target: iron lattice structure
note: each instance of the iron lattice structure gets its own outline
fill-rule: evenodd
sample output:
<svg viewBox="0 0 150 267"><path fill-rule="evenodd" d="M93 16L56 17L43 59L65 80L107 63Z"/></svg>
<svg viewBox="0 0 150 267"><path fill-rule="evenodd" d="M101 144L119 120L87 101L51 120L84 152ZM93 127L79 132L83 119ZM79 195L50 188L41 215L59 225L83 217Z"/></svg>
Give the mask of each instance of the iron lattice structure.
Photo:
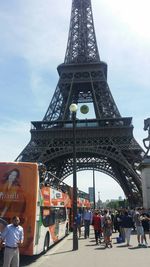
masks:
<svg viewBox="0 0 150 267"><path fill-rule="evenodd" d="M133 131L132 118L122 117L121 116L112 95L107 82L107 64L100 59L95 34L91 4L91 0L73 0L68 41L64 63L58 66L59 80L55 91L47 111L42 121L33 121L31 131L31 139L29 143L18 157L16 161L34 161L44 163L49 171L53 173L62 180L73 173L73 146L72 123L69 107L72 103L93 103L95 114L95 119L77 120L76 125L76 143L77 171L94 169L109 175L120 185L124 192L130 203L134 204L140 201L142 195L141 182L141 178L136 170L136 166L142 161L142 149L133 137Z"/></svg>

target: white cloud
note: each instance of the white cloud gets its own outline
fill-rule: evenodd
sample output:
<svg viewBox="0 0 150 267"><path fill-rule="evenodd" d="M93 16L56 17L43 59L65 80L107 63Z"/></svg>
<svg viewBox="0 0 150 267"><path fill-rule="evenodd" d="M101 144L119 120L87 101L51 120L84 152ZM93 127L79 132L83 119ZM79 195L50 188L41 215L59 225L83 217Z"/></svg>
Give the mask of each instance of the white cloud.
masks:
<svg viewBox="0 0 150 267"><path fill-rule="evenodd" d="M133 1L127 0L104 0L98 1L92 1L93 10L95 17L102 17L104 22L107 18L107 23L109 26L110 21L116 22L116 24L117 28L121 28L122 30L126 29L130 32L132 32L136 35L139 35L142 39L145 38L145 39L150 41L150 37L149 32L150 32L149 25L149 19L150 21L149 14L150 4L149 0L131 0ZM115 31L114 25L112 25L114 30Z"/></svg>
<svg viewBox="0 0 150 267"><path fill-rule="evenodd" d="M27 122L18 121L9 119L7 120L6 120L5 124L1 125L0 128L1 135L0 142L1 151L0 156L0 161L14 161L24 148L26 146L30 139L30 131L29 133L30 128L30 124Z"/></svg>
<svg viewBox="0 0 150 267"><path fill-rule="evenodd" d="M62 1L58 4L50 5L50 1L46 0L41 2L40 0L35 1L34 0L30 1L22 1L21 5L17 1L16 11L6 10L1 10L1 14L0 18L1 22L1 30L3 34L3 43L5 43L4 50L7 53L19 55L27 60L29 64L33 65L34 67L44 65L56 64L56 62L61 62L64 49L67 40L66 23L65 25L66 20L65 17L68 18L68 9L67 9ZM18 13L17 8L20 8ZM67 21L69 25L69 23L68 19ZM7 28L7 31L4 29Z"/></svg>
<svg viewBox="0 0 150 267"><path fill-rule="evenodd" d="M30 87L29 87L34 95L36 103L39 108L43 107L46 100L51 98L56 86L56 79L58 79L57 70L56 71L57 65L63 62L64 58L68 35L70 12L70 4L65 5L68 1L66 0L55 3L52 1L47 0L43 1L37 0L28 1L22 0L24 1L16 1L16 8L9 7L9 5L5 8L1 8L0 15L0 32L3 37L0 47L1 51L1 57L5 59L11 57L23 58L29 71L29 79ZM45 81L45 70L47 73L53 72L53 78L51 74L49 80ZM55 85L54 87L53 80L55 80ZM49 84L52 83L53 87Z"/></svg>

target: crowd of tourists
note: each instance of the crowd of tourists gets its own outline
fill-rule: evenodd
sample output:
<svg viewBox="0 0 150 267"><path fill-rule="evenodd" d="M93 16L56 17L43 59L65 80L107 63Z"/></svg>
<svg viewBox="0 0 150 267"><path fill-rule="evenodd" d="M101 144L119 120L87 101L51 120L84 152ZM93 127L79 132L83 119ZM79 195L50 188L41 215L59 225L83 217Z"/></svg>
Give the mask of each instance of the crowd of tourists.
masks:
<svg viewBox="0 0 150 267"><path fill-rule="evenodd" d="M92 210L89 208L86 209L82 215L78 209L77 222L77 226L79 238L81 237L81 226L84 225L84 238L88 238L90 233L90 225L92 225L94 230L95 237L95 241L97 245L103 243L105 248L112 248L112 233L118 233L118 236L116 238L117 243L125 243L127 247L130 247L131 235L134 232L137 236L137 243L138 247L143 247L147 248L148 246L147 235L150 235L150 212L141 207L134 209L125 209L111 210L105 209L101 210L95 209L97 210Z"/></svg>

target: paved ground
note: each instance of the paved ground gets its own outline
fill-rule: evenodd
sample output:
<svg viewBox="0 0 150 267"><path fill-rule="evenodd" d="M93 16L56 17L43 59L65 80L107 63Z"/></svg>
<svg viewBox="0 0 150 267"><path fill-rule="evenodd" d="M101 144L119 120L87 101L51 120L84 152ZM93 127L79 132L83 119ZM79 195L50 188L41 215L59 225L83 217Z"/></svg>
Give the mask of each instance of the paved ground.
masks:
<svg viewBox="0 0 150 267"><path fill-rule="evenodd" d="M72 251L72 235L70 235L56 246L48 251L45 255L41 257L36 261L35 261L33 266L37 267L41 266L46 267L81 267L79 266L86 267L101 267L99 266L108 267L128 267L126 266L139 267L141 266L146 267L150 267L150 246L148 248L137 248L137 241L135 234L131 236L131 241L132 247L126 247L125 243L119 244L116 243L116 237L119 234L113 234L113 248L104 249L104 245L96 245L95 243L93 231L91 231L90 239L84 239L82 236L79 242L79 251ZM150 241L148 236L148 241L150 245Z"/></svg>

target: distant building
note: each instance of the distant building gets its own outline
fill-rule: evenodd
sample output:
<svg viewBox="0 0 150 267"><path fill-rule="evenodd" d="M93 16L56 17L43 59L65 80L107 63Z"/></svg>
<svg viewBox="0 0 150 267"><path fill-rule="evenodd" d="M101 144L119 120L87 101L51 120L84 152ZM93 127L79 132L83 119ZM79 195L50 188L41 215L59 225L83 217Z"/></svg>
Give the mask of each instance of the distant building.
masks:
<svg viewBox="0 0 150 267"><path fill-rule="evenodd" d="M121 201L124 199L120 196L120 197L117 198L119 199L113 199L109 200L110 202Z"/></svg>
<svg viewBox="0 0 150 267"><path fill-rule="evenodd" d="M93 188L94 187L89 187L88 189L90 202L94 202Z"/></svg>

